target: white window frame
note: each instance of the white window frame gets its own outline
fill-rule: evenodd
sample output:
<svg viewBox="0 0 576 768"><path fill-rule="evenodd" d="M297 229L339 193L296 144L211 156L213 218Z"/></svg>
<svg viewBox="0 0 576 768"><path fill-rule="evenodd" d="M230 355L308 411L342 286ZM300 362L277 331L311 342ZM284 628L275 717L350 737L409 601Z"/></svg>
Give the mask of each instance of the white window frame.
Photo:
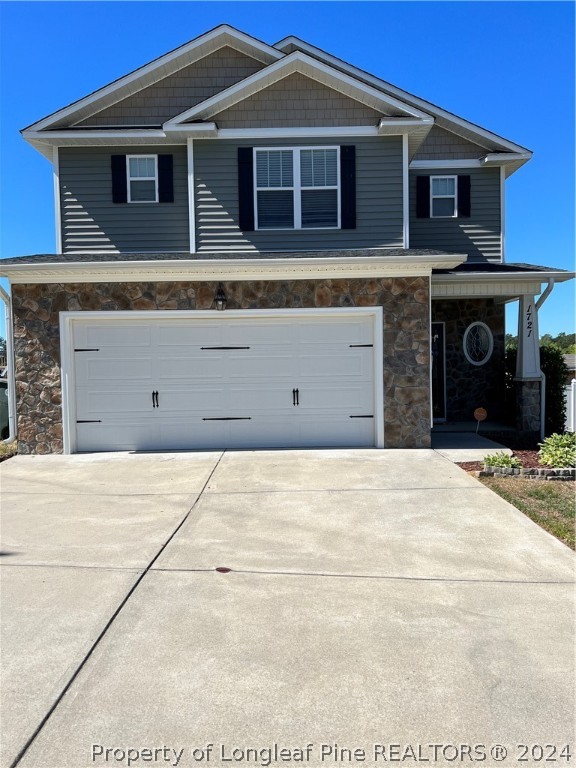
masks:
<svg viewBox="0 0 576 768"><path fill-rule="evenodd" d="M430 177L430 218L458 218L458 179L457 175L434 175ZM434 215L434 208L433 203L434 199L454 199L454 215ZM433 180L444 180L449 179L454 180L454 195L433 195Z"/></svg>
<svg viewBox="0 0 576 768"><path fill-rule="evenodd" d="M132 154L126 156L127 193L127 202L134 204L153 204L159 202L158 155L152 154ZM155 182L155 196L154 200L131 200L131 182L136 181L153 181ZM130 159L154 159L154 177L143 177L131 178L130 173Z"/></svg>
<svg viewBox="0 0 576 768"><path fill-rule="evenodd" d="M485 364L490 360L494 349L494 340L492 331L488 325L481 321L474 321L466 328L463 339L463 349L465 357L469 363L477 367L483 366ZM479 361L473 360L470 356L467 349L467 343L468 337L473 328L478 326L482 327L486 331L488 340L488 349L483 359Z"/></svg>
<svg viewBox="0 0 576 768"><path fill-rule="evenodd" d="M340 161L340 146L291 146L253 147L253 185L254 207L255 230L266 232L283 231L303 231L336 230L341 229L341 184ZM300 153L305 150L337 150L337 185L305 187L301 185ZM337 190L337 225L333 227L302 227L301 196L302 191L309 190L333 190ZM294 227L264 228L260 229L258 219L258 191L292 191L294 207ZM293 160L293 187L257 187L257 152L291 151Z"/></svg>

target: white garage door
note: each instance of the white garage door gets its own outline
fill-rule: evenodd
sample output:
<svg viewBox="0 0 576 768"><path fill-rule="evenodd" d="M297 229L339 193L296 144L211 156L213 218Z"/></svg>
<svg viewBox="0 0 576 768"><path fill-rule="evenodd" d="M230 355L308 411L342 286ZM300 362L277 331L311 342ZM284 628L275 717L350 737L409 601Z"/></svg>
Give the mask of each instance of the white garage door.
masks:
<svg viewBox="0 0 576 768"><path fill-rule="evenodd" d="M76 451L198 449L274 447L371 446L375 445L374 316L367 314L293 314L281 316L234 315L228 312L208 317L177 319L168 312L166 317L140 320L131 313L120 317L72 321L73 389L75 393L75 412L71 414L70 432L75 431L72 443Z"/></svg>

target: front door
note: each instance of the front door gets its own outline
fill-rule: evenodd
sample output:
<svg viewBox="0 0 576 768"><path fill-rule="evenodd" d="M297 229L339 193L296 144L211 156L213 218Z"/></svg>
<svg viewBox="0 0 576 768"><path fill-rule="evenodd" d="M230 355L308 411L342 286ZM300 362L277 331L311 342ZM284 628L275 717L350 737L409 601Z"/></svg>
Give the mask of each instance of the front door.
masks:
<svg viewBox="0 0 576 768"><path fill-rule="evenodd" d="M434 420L442 421L446 419L445 369L445 324L441 322L432 323L432 393L433 415Z"/></svg>

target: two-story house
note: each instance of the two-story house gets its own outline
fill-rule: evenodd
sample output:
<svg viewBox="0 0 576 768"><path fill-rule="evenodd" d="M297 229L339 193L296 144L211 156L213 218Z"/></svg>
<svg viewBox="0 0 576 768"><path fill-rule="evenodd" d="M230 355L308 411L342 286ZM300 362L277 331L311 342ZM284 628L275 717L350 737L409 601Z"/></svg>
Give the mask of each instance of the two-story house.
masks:
<svg viewBox="0 0 576 768"><path fill-rule="evenodd" d="M433 420L470 421L475 408L483 406L496 421L503 416L504 305L520 298L517 426L521 431L538 432L542 413L536 298L545 286L572 276L560 270L505 262L505 180L531 158L530 151L404 91L292 36L271 46L224 24L25 129L22 136L53 164L58 253L4 259L0 272L11 279L18 439L22 453L327 446L428 447Z"/></svg>

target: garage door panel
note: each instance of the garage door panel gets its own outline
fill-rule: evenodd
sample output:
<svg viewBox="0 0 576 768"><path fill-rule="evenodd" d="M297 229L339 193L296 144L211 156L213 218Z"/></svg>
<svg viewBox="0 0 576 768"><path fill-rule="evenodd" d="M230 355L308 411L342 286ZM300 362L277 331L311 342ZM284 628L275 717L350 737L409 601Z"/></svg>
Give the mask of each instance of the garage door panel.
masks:
<svg viewBox="0 0 576 768"><path fill-rule="evenodd" d="M123 323L114 324L108 323L96 324L87 326L77 338L79 342L85 341L85 346L92 347L104 347L108 348L123 347L131 348L138 347L150 347L152 343L152 327L147 325L134 325Z"/></svg>
<svg viewBox="0 0 576 768"><path fill-rule="evenodd" d="M151 380L154 375L154 367L153 360L149 357L142 357L130 356L127 349L123 357L112 357L107 354L93 355L88 357L86 353L77 353L76 380L79 385L86 385L98 382L109 383L114 382L118 383L139 382L143 380Z"/></svg>
<svg viewBox="0 0 576 768"><path fill-rule="evenodd" d="M303 379L319 377L359 377L367 380L371 379L373 370L372 359L372 354L350 353L344 354L323 350L314 355L300 355L298 359L298 374Z"/></svg>
<svg viewBox="0 0 576 768"><path fill-rule="evenodd" d="M156 369L157 378L161 381L168 381L179 379L187 381L191 384L195 381L204 381L208 379L223 379L226 375L226 366L221 355L204 353L197 350L191 352L189 357L174 357L162 354L158 354Z"/></svg>
<svg viewBox="0 0 576 768"><path fill-rule="evenodd" d="M139 414L143 416L152 415L152 388L140 389L126 388L120 389L113 387L109 383L106 387L96 390L92 388L80 387L77 391L77 419L90 418L100 418L104 419L121 415Z"/></svg>
<svg viewBox="0 0 576 768"><path fill-rule="evenodd" d="M324 323L318 322L301 322L298 327L298 341L300 345L316 344L322 347L327 344L342 346L358 343L372 343L373 332L372 326L364 321L348 322L341 320L336 322L332 321Z"/></svg>
<svg viewBox="0 0 576 768"><path fill-rule="evenodd" d="M221 323L210 322L194 323L183 323L167 322L163 325L159 325L156 334L156 341L159 348L170 347L181 347L189 349L199 349L203 346L221 345L225 344L225 336L226 330Z"/></svg>
<svg viewBox="0 0 576 768"><path fill-rule="evenodd" d="M271 345L272 338L274 346L293 345L296 339L297 330L293 322L288 319L268 320L263 323L262 320L234 321L227 327L225 335L226 343L233 345L247 345L252 346Z"/></svg>
<svg viewBox="0 0 576 768"><path fill-rule="evenodd" d="M77 433L79 449L83 451L108 451L112 450L127 451L148 450L146 451L158 450L159 444L159 432L152 427L155 425L128 422L112 427L109 423L95 424L77 424Z"/></svg>
<svg viewBox="0 0 576 768"><path fill-rule="evenodd" d="M309 418L311 412L349 416L359 413L368 414L373 414L374 404L372 393L367 391L365 386L353 386L333 385L330 389L328 398L326 389L321 383L311 386L299 388L297 411Z"/></svg>
<svg viewBox="0 0 576 768"><path fill-rule="evenodd" d="M201 387L197 386L185 388L166 387L160 388L158 398L159 406L155 414L158 418L162 418L166 415L180 414L184 416L194 414L200 417L210 412L221 412L222 403L226 396L226 387L220 384L208 387Z"/></svg>
<svg viewBox="0 0 576 768"><path fill-rule="evenodd" d="M303 447L330 447L344 444L350 447L369 447L374 445L374 419L345 419L337 420L316 418L312 419L303 426L297 443Z"/></svg>
<svg viewBox="0 0 576 768"><path fill-rule="evenodd" d="M76 421L93 421L76 425L78 450L143 450L349 446L374 446L375 418L350 418L374 416L374 379L373 314L359 317L324 314L314 317L299 315L297 309L292 316L229 317L205 318L201 316L177 321L171 316L139 324L131 318L125 322L76 322L72 344L85 350L75 354ZM158 392L158 407L152 407L152 392ZM299 394L299 403L295 404L295 389Z"/></svg>
<svg viewBox="0 0 576 768"><path fill-rule="evenodd" d="M246 414L256 417L260 414L269 416L275 414L291 413L294 408L292 391L293 387L288 383L282 382L255 380L251 386L238 386L231 384L228 390L229 394L230 412Z"/></svg>
<svg viewBox="0 0 576 768"><path fill-rule="evenodd" d="M236 381L243 378L248 384L265 378L271 381L278 380L289 380L292 375L294 363L294 356L276 351L268 354L264 351L253 352L249 357L241 358L235 355L229 358L232 364L229 369L230 379Z"/></svg>

